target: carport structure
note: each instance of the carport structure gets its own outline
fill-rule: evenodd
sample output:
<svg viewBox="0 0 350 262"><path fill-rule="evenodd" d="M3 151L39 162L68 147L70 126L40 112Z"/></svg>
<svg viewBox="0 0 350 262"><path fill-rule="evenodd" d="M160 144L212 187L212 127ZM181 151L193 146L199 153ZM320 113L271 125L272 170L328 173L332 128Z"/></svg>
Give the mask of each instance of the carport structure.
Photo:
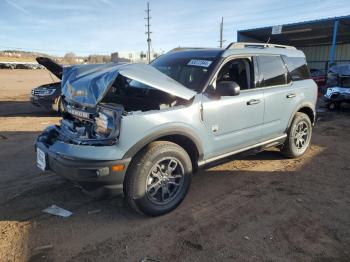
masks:
<svg viewBox="0 0 350 262"><path fill-rule="evenodd" d="M310 68L315 68L327 71L329 65L336 63L346 63L350 62L350 15L346 16L343 16L295 23L244 30L237 31L237 42L261 42L295 46L299 49L303 50L306 56Z"/></svg>

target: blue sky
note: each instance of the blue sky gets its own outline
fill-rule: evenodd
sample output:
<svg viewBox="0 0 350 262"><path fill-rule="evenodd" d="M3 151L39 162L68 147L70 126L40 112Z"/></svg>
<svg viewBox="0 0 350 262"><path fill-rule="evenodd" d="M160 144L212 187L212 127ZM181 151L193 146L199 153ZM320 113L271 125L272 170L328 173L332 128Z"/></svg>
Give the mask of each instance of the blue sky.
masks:
<svg viewBox="0 0 350 262"><path fill-rule="evenodd" d="M0 0L0 50L15 48L40 51L50 54L62 55L67 52L73 52L79 55L87 55L92 53L107 54L116 51L137 51L146 50L145 20L144 20L147 1L140 0L8 0ZM290 1L274 0L252 0L248 1L234 0L174 0L170 1L160 0L150 0L151 15L152 45L156 50L162 49L166 51L178 46L195 46L218 47L219 25L222 15L224 19L224 37L226 44L236 40L236 34L237 30L330 17L346 15L350 14L349 0L311 0L307 1L297 0Z"/></svg>

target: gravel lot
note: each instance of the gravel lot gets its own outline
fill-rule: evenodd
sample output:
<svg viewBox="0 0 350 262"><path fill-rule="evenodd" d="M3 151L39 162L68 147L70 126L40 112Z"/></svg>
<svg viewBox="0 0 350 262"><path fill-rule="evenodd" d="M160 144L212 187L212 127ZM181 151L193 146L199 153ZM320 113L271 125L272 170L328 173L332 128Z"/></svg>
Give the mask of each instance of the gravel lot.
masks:
<svg viewBox="0 0 350 262"><path fill-rule="evenodd" d="M52 81L46 70L0 70L0 261L140 261L147 258L159 261L350 261L350 109L334 113L325 112L319 114L312 141L312 146L303 158L292 160L283 159L275 149L224 164L211 169L201 171L195 175L188 196L176 210L162 217L150 218L135 214L126 207L121 197L101 200L95 200L86 196L70 184L52 173L42 174L35 166L34 140L41 130L59 120L58 116L35 107L28 102L31 88ZM65 219L45 214L40 211L53 203L75 213L70 217Z"/></svg>

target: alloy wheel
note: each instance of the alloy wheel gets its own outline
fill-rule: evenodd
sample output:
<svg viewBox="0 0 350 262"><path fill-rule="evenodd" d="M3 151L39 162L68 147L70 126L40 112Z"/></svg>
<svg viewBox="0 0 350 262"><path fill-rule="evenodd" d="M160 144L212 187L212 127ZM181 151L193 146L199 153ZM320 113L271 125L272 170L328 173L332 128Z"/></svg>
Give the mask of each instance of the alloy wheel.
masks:
<svg viewBox="0 0 350 262"><path fill-rule="evenodd" d="M304 148L307 144L308 139L309 135L309 129L307 123L304 121L302 121L298 123L294 133L294 143L295 145L299 150Z"/></svg>
<svg viewBox="0 0 350 262"><path fill-rule="evenodd" d="M168 203L174 199L179 193L184 181L184 170L183 166L179 160L173 157L168 157L160 159L156 164L154 164L147 177L146 184L146 194L150 201L154 203L159 205L163 205Z"/></svg>

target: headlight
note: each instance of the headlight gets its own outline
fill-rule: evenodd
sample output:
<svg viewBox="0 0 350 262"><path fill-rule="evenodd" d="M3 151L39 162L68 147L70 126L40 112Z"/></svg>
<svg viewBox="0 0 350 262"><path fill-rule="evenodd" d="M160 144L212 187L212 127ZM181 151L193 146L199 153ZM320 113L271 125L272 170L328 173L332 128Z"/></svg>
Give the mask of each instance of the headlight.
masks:
<svg viewBox="0 0 350 262"><path fill-rule="evenodd" d="M56 89L50 88L43 88L39 89L33 89L32 92L33 95L42 96L51 96L49 95L55 94L53 93L57 90Z"/></svg>
<svg viewBox="0 0 350 262"><path fill-rule="evenodd" d="M94 129L96 134L105 138L116 137L119 135L120 117L120 115L118 115L118 111L110 110L104 108L100 108L99 112L97 117L95 117L95 122Z"/></svg>
<svg viewBox="0 0 350 262"><path fill-rule="evenodd" d="M99 113L99 116L95 118L95 126L96 126L95 130L98 134L107 135L109 134L112 128L112 125L111 121L107 115L103 113Z"/></svg>
<svg viewBox="0 0 350 262"><path fill-rule="evenodd" d="M98 106L96 117L95 116L93 130L97 138L108 139L117 139L119 135L120 132L121 118L124 111L124 107L120 105L112 105L114 106L106 105L100 105L102 106Z"/></svg>

